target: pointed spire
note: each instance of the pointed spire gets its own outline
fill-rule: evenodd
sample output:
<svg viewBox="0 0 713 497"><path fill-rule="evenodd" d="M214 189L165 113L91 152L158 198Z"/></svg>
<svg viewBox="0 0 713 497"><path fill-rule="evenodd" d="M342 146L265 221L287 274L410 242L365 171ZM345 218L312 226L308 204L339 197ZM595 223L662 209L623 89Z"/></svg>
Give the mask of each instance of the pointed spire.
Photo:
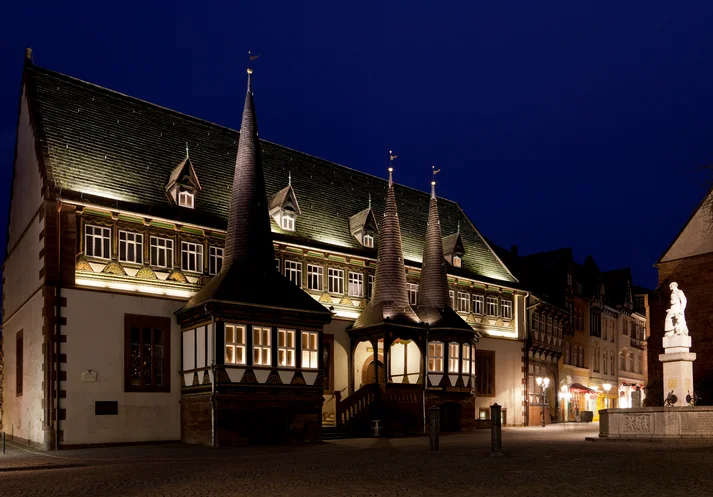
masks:
<svg viewBox="0 0 713 497"><path fill-rule="evenodd" d="M404 308L409 307L403 252L402 240L392 178L393 168L389 168L389 185L387 192L385 208L379 234L378 256L372 303L377 304L385 302L390 302Z"/></svg>
<svg viewBox="0 0 713 497"><path fill-rule="evenodd" d="M274 258L264 178L261 161L257 122L251 83L252 70L248 69L247 89L242 120L230 204L228 226L225 245L224 269L233 264L243 264L260 273L269 269L274 271Z"/></svg>
<svg viewBox="0 0 713 497"><path fill-rule="evenodd" d="M419 297L418 302L419 306L428 306L442 309L450 306L450 299L448 289L447 271L443 248L439 214L435 189L436 182L432 179L427 226L423 253ZM436 173L434 169L434 178Z"/></svg>

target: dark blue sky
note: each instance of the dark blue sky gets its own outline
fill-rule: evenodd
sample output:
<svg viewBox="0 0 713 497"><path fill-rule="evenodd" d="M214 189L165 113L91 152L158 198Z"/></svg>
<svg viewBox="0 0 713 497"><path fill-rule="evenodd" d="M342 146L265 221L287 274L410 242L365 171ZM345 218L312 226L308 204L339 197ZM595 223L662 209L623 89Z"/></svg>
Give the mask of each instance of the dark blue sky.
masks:
<svg viewBox="0 0 713 497"><path fill-rule="evenodd" d="M439 194L460 202L483 234L502 246L519 245L522 254L571 246L580 262L591 252L603 270L631 265L636 285L656 286L654 263L675 236L705 192L710 176L701 169L713 162L713 37L710 33L713 2L568 2L388 2L360 3L334 2L178 2L147 5L142 2L11 2L0 14L0 219L6 222L18 99L24 48L32 46L37 64L224 125L238 128L244 93L247 49L260 54L254 82L262 138L384 177L389 148L397 154L395 181L427 190L431 163L440 168Z"/></svg>

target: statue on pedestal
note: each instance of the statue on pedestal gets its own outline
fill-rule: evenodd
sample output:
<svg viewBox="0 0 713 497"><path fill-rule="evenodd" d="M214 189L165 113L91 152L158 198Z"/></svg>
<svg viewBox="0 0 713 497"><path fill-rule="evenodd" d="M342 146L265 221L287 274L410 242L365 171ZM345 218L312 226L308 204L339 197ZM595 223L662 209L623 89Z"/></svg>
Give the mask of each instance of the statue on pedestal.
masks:
<svg viewBox="0 0 713 497"><path fill-rule="evenodd" d="M669 337L676 335L681 335L688 336L688 329L686 323L684 314L687 302L687 300L682 290L678 289L678 283L672 282L669 286L671 293L670 303L671 305L667 312L665 320L665 336Z"/></svg>

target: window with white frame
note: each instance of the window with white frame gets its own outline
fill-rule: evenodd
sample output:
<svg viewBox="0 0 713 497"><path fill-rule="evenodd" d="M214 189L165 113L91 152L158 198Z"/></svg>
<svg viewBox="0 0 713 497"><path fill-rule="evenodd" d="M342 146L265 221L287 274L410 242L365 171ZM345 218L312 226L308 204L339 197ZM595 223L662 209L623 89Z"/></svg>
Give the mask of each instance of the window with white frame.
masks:
<svg viewBox="0 0 713 497"><path fill-rule="evenodd" d="M374 246L374 236L368 233L364 233L362 237L362 242L364 246L365 247L369 248L373 248Z"/></svg>
<svg viewBox="0 0 713 497"><path fill-rule="evenodd" d="M460 344L453 342L449 343L449 350L448 369L449 373L459 373L460 351Z"/></svg>
<svg viewBox="0 0 713 497"><path fill-rule="evenodd" d="M173 240L151 236L150 241L150 249L151 265L163 268L173 268Z"/></svg>
<svg viewBox="0 0 713 497"><path fill-rule="evenodd" d="M512 319L513 315L513 304L512 300L506 299L501 299L501 314L504 319Z"/></svg>
<svg viewBox="0 0 713 497"><path fill-rule="evenodd" d="M281 226L283 230L290 231L295 231L295 214L291 212L287 211L283 211L281 218Z"/></svg>
<svg viewBox="0 0 713 497"><path fill-rule="evenodd" d="M463 292L458 292L458 312L470 312L470 294Z"/></svg>
<svg viewBox="0 0 713 497"><path fill-rule="evenodd" d="M211 246L209 249L209 274L214 275L218 274L222 270L224 249L223 248Z"/></svg>
<svg viewBox="0 0 713 497"><path fill-rule="evenodd" d="M246 356L245 352L246 346L246 329L244 325L225 324L225 360L226 364L237 364L242 365L246 364Z"/></svg>
<svg viewBox="0 0 713 497"><path fill-rule="evenodd" d="M487 315L490 316L497 316L498 306L498 301L497 297L492 296L488 296L487 299Z"/></svg>
<svg viewBox="0 0 713 497"><path fill-rule="evenodd" d="M127 262L139 264L143 263L143 235L136 233L124 231L119 231L119 260L122 262Z"/></svg>
<svg viewBox="0 0 713 497"><path fill-rule="evenodd" d="M344 271L340 269L328 268L328 289L329 293L344 294Z"/></svg>
<svg viewBox="0 0 713 497"><path fill-rule="evenodd" d="M461 257L457 255L453 255L453 266L456 267L461 267L462 261L461 262Z"/></svg>
<svg viewBox="0 0 713 497"><path fill-rule="evenodd" d="M284 264L285 268L285 276L293 283L299 287L301 287L302 283L302 263L294 261L286 260Z"/></svg>
<svg viewBox="0 0 713 497"><path fill-rule="evenodd" d="M407 283L407 290L408 294L409 304L413 305L417 305L418 301L419 284Z"/></svg>
<svg viewBox="0 0 713 497"><path fill-rule="evenodd" d="M309 369L318 369L318 333L314 332L307 332L303 331L301 335L302 359L302 368Z"/></svg>
<svg viewBox="0 0 713 497"><path fill-rule="evenodd" d="M178 205L182 207L194 209L194 193L184 190L179 192L178 199Z"/></svg>
<svg viewBox="0 0 713 497"><path fill-rule="evenodd" d="M308 289L310 290L323 291L323 267L315 265L308 264Z"/></svg>
<svg viewBox="0 0 713 497"><path fill-rule="evenodd" d="M428 342L428 372L443 372L443 343L439 342Z"/></svg>
<svg viewBox="0 0 713 497"><path fill-rule="evenodd" d="M470 344L463 344L462 365L462 374L470 374L471 358L471 348Z"/></svg>
<svg viewBox="0 0 713 497"><path fill-rule="evenodd" d="M455 297L455 293L453 290L449 290L449 296L450 300L451 308L454 309L456 308Z"/></svg>
<svg viewBox="0 0 713 497"><path fill-rule="evenodd" d="M375 277L374 275L368 275L367 292L367 298L371 298L373 294L373 292Z"/></svg>
<svg viewBox="0 0 713 497"><path fill-rule="evenodd" d="M295 330L278 329L278 366L287 367L295 367L295 362L296 347L295 342Z"/></svg>
<svg viewBox="0 0 713 497"><path fill-rule="evenodd" d="M198 272L203 272L203 247L201 244L189 242L182 242L181 246L182 250L182 269L187 271Z"/></svg>
<svg viewBox="0 0 713 497"><path fill-rule="evenodd" d="M482 295L474 295L473 300L474 312L481 315L485 313L484 296Z"/></svg>
<svg viewBox="0 0 713 497"><path fill-rule="evenodd" d="M111 232L110 228L90 225L85 225L85 252L86 256L104 259L110 259L111 255Z"/></svg>
<svg viewBox="0 0 713 497"><path fill-rule="evenodd" d="M356 272L349 272L348 291L349 295L355 297L363 297L363 274Z"/></svg>
<svg viewBox="0 0 713 497"><path fill-rule="evenodd" d="M259 366L271 366L271 329L266 327L259 327L255 326L253 329L253 364Z"/></svg>

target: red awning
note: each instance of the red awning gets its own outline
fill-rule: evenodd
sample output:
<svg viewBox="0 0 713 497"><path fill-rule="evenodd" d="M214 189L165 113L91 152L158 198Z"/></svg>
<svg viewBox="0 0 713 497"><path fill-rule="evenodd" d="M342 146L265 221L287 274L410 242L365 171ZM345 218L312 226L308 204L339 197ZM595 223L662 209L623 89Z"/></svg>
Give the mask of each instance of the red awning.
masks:
<svg viewBox="0 0 713 497"><path fill-rule="evenodd" d="M569 388L570 392L585 393L596 393L596 391L592 389L582 385L578 383L572 383Z"/></svg>

